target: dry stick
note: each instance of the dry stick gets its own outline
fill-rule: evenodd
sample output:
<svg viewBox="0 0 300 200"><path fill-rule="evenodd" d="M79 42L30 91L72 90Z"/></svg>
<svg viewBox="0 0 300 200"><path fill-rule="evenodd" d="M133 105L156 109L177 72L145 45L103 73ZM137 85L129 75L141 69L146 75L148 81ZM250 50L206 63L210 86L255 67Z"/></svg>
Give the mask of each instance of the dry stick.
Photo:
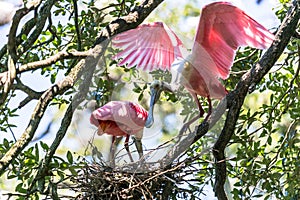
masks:
<svg viewBox="0 0 300 200"><path fill-rule="evenodd" d="M209 128L213 127L215 124L221 117L226 110L227 106L227 102L228 103L226 98L222 99L219 104L216 109L215 108L207 121L205 121L198 126L194 131L190 133L184 138L179 141L173 148L169 150L165 157L157 162L161 163L161 167L164 167L171 163L189 148L191 144L195 143L198 140L208 132Z"/></svg>
<svg viewBox="0 0 300 200"><path fill-rule="evenodd" d="M182 165L185 163L181 163L181 164L176 166L173 168L160 172L150 177L145 180L134 185L129 188L121 190L123 191L121 192L124 192L132 190L142 185L143 185L152 180L155 179L155 178L165 174L169 172L175 171L179 168L183 166Z"/></svg>

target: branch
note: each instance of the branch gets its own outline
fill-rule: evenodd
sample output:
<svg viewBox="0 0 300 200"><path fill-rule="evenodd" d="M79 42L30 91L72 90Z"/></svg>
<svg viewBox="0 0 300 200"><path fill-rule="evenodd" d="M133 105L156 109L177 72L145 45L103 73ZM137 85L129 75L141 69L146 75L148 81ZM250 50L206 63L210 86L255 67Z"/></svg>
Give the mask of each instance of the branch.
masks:
<svg viewBox="0 0 300 200"><path fill-rule="evenodd" d="M1 87L3 83L3 89L2 94L0 100L0 105L2 105L5 101L7 97L14 80L16 77L16 69L15 62L13 60L12 56L9 55L8 60L8 72L4 72L0 74L0 85Z"/></svg>
<svg viewBox="0 0 300 200"><path fill-rule="evenodd" d="M83 73L85 77L90 77L83 80L79 89L89 86L91 81L94 70L97 65L98 59L103 55L110 38L118 33L128 30L137 26L164 0L145 0L141 5L134 8L133 11L126 16L112 22L104 29L100 32L100 36L96 40L94 46L90 51L90 56L84 60L82 60L72 69L68 76L50 88L41 96L31 117L29 124L24 132L19 139L2 158L0 161L0 174L3 174L8 166L19 154L27 145L31 141L45 111L49 103L56 95L65 93L64 92L68 89L74 86L75 82L80 78ZM47 169L52 158L56 150L63 138L72 119L73 111L77 106L85 97L87 91L85 89L75 95L76 99L73 100L66 113L62 121L62 125L58 132L54 141L51 146L50 150L47 154L34 180L39 180Z"/></svg>
<svg viewBox="0 0 300 200"><path fill-rule="evenodd" d="M22 18L30 12L34 7L32 6L28 8L26 7L24 7L16 11L15 15L14 15L11 27L9 32L8 39L8 51L9 53L12 57L15 62L16 62L17 58L16 46L16 33L20 22Z"/></svg>
<svg viewBox="0 0 300 200"><path fill-rule="evenodd" d="M48 0L44 5L41 10L40 13L40 17L38 21L36 23L36 28L28 39L22 46L23 47L18 50L17 49L16 32L20 21L28 12L34 8L34 5L31 5L29 9L25 7L17 11L14 17L8 38L8 43L7 48L9 56L8 69L9 73L9 77L8 81L4 84L4 89L2 95L0 99L0 105L2 105L5 101L10 90L10 88L16 76L16 69L15 65L22 54L30 48L30 47L36 40L42 31L45 24L46 20L50 14L51 9L55 2L55 0Z"/></svg>
<svg viewBox="0 0 300 200"><path fill-rule="evenodd" d="M161 165L161 167L163 167L167 166L171 163L183 153L186 152L191 145L196 142L207 133L209 129L213 127L219 120L222 116L226 110L227 106L227 102L228 103L226 98L222 99L224 100L221 100L216 109L214 109L212 113L209 117L207 121L203 121L198 127L196 127L194 131L190 133L184 138L176 143L173 148L169 150L165 157L158 161Z"/></svg>
<svg viewBox="0 0 300 200"><path fill-rule="evenodd" d="M35 25L35 20L37 20L33 18L33 19L30 20L22 27L21 32L16 38L15 40L16 42L16 46L20 45L22 41L22 36L23 34L28 35L29 33ZM7 52L7 45L6 43L0 51L0 58L4 58L3 57Z"/></svg>
<svg viewBox="0 0 300 200"><path fill-rule="evenodd" d="M74 21L75 27L77 38L77 49L79 52L82 48L81 45L82 47L81 42L81 34L79 26L78 13L78 9L77 0L73 0L74 12Z"/></svg>
<svg viewBox="0 0 300 200"><path fill-rule="evenodd" d="M20 19L34 9L35 9L39 6L41 2L39 1L32 1L26 3L26 7L23 8L16 12L15 16L11 25L11 29L13 33L14 31L14 37L11 38L15 40L14 44L17 46L22 42L22 35L27 35L31 32L32 28L36 25L36 19L34 18L25 23L22 28L20 34L16 37L15 38L16 34L15 33L18 27ZM6 43L0 51L0 58L1 58L6 54L8 46Z"/></svg>
<svg viewBox="0 0 300 200"><path fill-rule="evenodd" d="M57 61L66 59L77 58L86 58L87 56L91 56L90 52L89 51L79 52L75 50L69 50L71 51L63 50L52 56L44 60L38 61L37 61L20 66L18 70L18 73L34 70L45 67L49 66L56 63Z"/></svg>
<svg viewBox="0 0 300 200"><path fill-rule="evenodd" d="M4 87L1 98L0 99L0 105L2 105L5 101L16 76L16 67L15 65L17 61L16 44L16 35L17 29L21 19L31 10L25 7L23 8L18 10L15 14L13 18L13 21L11 26L9 35L8 40L8 46L7 44L8 50L8 71L7 75L8 77L5 83L3 83Z"/></svg>
<svg viewBox="0 0 300 200"><path fill-rule="evenodd" d="M86 58L87 56L91 56L91 54L87 51L83 52L79 52L75 50L72 50L68 51L64 50L62 51L57 53L57 54L46 59L45 60L37 61L20 66L18 69L15 69L14 64L13 62L9 62L9 69L11 70L4 72L0 73L0 86L4 86L1 97L0 98L0 105L4 103L6 99L11 87L13 82L16 77L16 74L19 74L23 72L34 70L45 67L49 66L56 63L57 61L65 59L78 58ZM20 104L19 108L23 106L31 100L31 98L26 98L23 103ZM27 89L19 84L17 84L13 87L19 89ZM36 99L37 99L42 95L38 94L40 95L30 95ZM24 91L27 93L28 90ZM12 59L9 60L12 61ZM33 92L30 93L33 94Z"/></svg>
<svg viewBox="0 0 300 200"><path fill-rule="evenodd" d="M45 92L37 92L32 89L29 87L25 85L17 78L16 79L17 83L13 85L12 84L12 89L19 90L23 91L24 92L28 95L25 99L21 101L18 107L19 109L26 105L29 102L34 99L38 100L43 94Z"/></svg>
<svg viewBox="0 0 300 200"><path fill-rule="evenodd" d="M157 7L164 0L144 0L141 4L140 6L136 6L127 16L123 17L120 18L113 21L108 25L106 27L106 33L102 32L100 32L99 36L96 40L95 45L99 44L105 40L112 37L112 36L125 31L135 28ZM104 34L108 34L107 36Z"/></svg>
<svg viewBox="0 0 300 200"><path fill-rule="evenodd" d="M272 45L266 52L262 57L255 67L242 76L241 80L237 83L236 89L229 93L226 97L228 104L229 109L225 123L221 134L215 144L213 153L216 160L215 164L216 166L215 172L216 174L215 192L218 199L227 199L226 194L224 190L224 186L226 179L226 165L224 151L231 138L234 133L236 123L242 106L245 98L250 87L252 87L259 83L272 67L278 59L284 50L294 33L298 23L300 15L299 1L295 0L292 7L291 7L280 28Z"/></svg>
<svg viewBox="0 0 300 200"><path fill-rule="evenodd" d="M297 6L296 1L295 1L288 14L282 24L271 47L268 50L262 57L257 65L246 73L244 74L234 90L232 91L221 101L216 109L215 108L207 121L203 121L194 131L178 142L174 146L166 155L165 157L158 161L161 165L162 168L173 162L178 156L187 151L188 148L206 134L210 128L212 128L225 112L228 107L229 111L227 115L225 124L221 133L213 148L213 153L216 160L216 175L215 192L218 199L227 199L224 189L224 186L226 178L226 165L224 151L235 129L235 125L238 118L241 107L248 92L249 88L254 86L259 83L262 79L270 70L283 52L291 37L294 33L299 19L299 1Z"/></svg>
<svg viewBox="0 0 300 200"><path fill-rule="evenodd" d="M51 14L51 10L56 1L57 0L49 0L45 2L41 8L38 16L36 20L35 28L32 32L32 33L22 45L22 49L21 47L17 52L18 54L18 58L31 47L38 38L43 30L44 27L48 18Z"/></svg>
<svg viewBox="0 0 300 200"><path fill-rule="evenodd" d="M100 33L100 37L96 39L95 47L93 48L95 57L97 55L96 59L93 57L89 57L85 59L83 68L87 68L88 71L85 74L84 82L80 85L79 89L79 93L76 94L73 101L69 106L62 120L60 129L59 129L53 142L42 163L34 180L31 185L32 189L38 180L43 181L43 187L45 179L41 178L47 173L49 165L54 154L60 143L64 137L69 126L72 120L73 112L82 101L84 100L89 89L89 86L91 82L95 68L100 57L103 55L109 40L108 39L114 35L120 32L120 28L123 31L129 30L131 26L138 26L163 0L155 0L151 1L145 0L141 5L136 7L133 11L126 16L116 20L112 22ZM125 27L120 25L119 23L124 24L129 24ZM134 20L132 16L135 16Z"/></svg>

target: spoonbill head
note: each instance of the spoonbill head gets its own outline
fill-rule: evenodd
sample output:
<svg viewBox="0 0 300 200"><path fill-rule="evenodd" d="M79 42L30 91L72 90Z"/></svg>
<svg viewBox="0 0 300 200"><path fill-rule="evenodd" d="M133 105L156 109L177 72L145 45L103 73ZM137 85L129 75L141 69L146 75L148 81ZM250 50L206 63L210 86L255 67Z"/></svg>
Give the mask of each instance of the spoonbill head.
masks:
<svg viewBox="0 0 300 200"><path fill-rule="evenodd" d="M150 86L150 95L151 93L150 101L150 105L147 118L145 123L145 127L149 128L153 125L154 121L153 112L155 103L158 101L162 91L173 92L174 92L169 84L166 83L162 81L154 80Z"/></svg>

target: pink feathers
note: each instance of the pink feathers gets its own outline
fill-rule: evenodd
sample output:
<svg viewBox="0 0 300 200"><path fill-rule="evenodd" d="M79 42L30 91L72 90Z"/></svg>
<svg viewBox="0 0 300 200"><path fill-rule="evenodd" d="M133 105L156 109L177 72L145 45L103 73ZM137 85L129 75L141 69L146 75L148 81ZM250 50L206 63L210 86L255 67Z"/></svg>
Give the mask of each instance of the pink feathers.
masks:
<svg viewBox="0 0 300 200"><path fill-rule="evenodd" d="M229 3L223 2L219 2L210 4L203 8L200 19L194 43L193 52L197 52L197 46L200 45L208 52L217 67L218 71L212 71L216 76L225 79L228 77L230 68L233 62L235 51L239 46L250 46L256 48L263 49L269 47L274 39L274 35L271 33L260 24L243 12L243 11ZM215 68L211 66L195 66L200 67Z"/></svg>
<svg viewBox="0 0 300 200"><path fill-rule="evenodd" d="M143 130L144 126L148 113L143 107L136 103L123 101L112 101L94 111L91 115L90 119L90 123L98 127L98 135L105 133L115 136L119 136L134 135L139 134Z"/></svg>
<svg viewBox="0 0 300 200"><path fill-rule="evenodd" d="M114 57L118 59L122 58L118 65L123 65L127 63L127 67L136 67L144 70L167 69L171 66L173 83L183 85L191 94L195 98L201 114L204 112L198 100L197 95L207 97L209 101L209 114L211 111L211 104L210 97L220 99L227 95L227 91L218 79L227 79L235 55L235 51L238 47L247 45L258 49L267 48L272 42L275 36L253 19L238 8L226 2L219 2L210 4L203 8L199 22L192 50L188 56L184 55L184 49L180 40L166 25L161 22L157 22L141 25L135 29L122 33L113 39L114 46L123 50Z"/></svg>
<svg viewBox="0 0 300 200"><path fill-rule="evenodd" d="M189 60L193 66L200 74L204 68L209 70L212 76L223 78L227 78L235 55L235 51L238 47L247 45L253 47L262 49L269 47L275 36L261 25L238 8L226 2L218 2L210 4L203 8L196 33L194 44L191 54L193 60ZM123 50L114 57L116 59L123 58L118 65L123 65L127 63L129 68L135 66L144 70L169 69L175 58L184 56L181 50L183 47L181 41L171 29L161 22L153 22L155 23L144 24L139 26L135 29L130 30L120 34L113 39L113 45ZM203 59L207 61L204 62L200 61Z"/></svg>
<svg viewBox="0 0 300 200"><path fill-rule="evenodd" d="M136 28L117 35L112 41L114 46L124 50L120 52L113 58L115 59L124 58L118 65L123 65L127 62L129 68L136 66L142 69L151 71L155 69L169 70L172 63L176 57L182 57L181 53L180 48L182 44L181 40L177 37L173 31L167 27L164 23L160 22L156 22L152 23L146 24L141 25Z"/></svg>
<svg viewBox="0 0 300 200"><path fill-rule="evenodd" d="M112 142L110 160L111 166L114 167L115 163L114 158L115 154L116 144L115 140L117 136L124 136L126 137L124 145L129 157L131 162L134 162L133 158L130 152L128 143L130 135L134 135L136 139L135 142L138 153L140 158L142 158L143 154L141 139L142 139L144 126L148 113L142 106L136 103L124 101L112 101L94 111L91 115L90 119L90 123L98 127L98 135L107 134L112 135Z"/></svg>

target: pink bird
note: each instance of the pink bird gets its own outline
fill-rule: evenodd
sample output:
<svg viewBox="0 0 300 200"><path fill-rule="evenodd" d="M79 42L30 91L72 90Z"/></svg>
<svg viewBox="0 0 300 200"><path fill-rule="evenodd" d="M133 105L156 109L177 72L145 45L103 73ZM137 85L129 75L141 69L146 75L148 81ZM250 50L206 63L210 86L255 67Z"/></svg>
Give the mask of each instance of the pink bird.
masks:
<svg viewBox="0 0 300 200"><path fill-rule="evenodd" d="M130 135L134 135L136 140L135 141L136 147L138 151L140 158L143 156L142 145L141 141L143 134L143 130L148 113L142 106L136 103L124 101L112 101L93 111L90 117L90 123L99 128L97 134L101 135L105 133L112 136L111 157L111 163L114 159L115 149L115 141L116 137L126 137L125 144L125 148L128 153L130 159L133 163L133 159L129 150L128 142Z"/></svg>
<svg viewBox="0 0 300 200"><path fill-rule="evenodd" d="M250 46L255 48L264 49L271 45L274 35L240 9L227 2L216 2L208 5L203 8L197 30L196 35L192 49L190 53L183 47L183 43L175 33L162 22L157 22L140 25L136 28L117 35L112 41L114 46L123 50L116 55L115 59L123 58L118 64L121 65L127 64L128 69L135 66L140 69L152 71L156 69L171 70L172 74L172 85L156 81L151 85L151 99L148 119L145 126L150 127L153 123L153 108L162 90L170 90L178 89L178 86L183 85L191 94L196 101L198 107L200 112L199 116L192 119L190 123L203 116L204 111L196 95L199 95L208 98L209 108L207 118L211 113L212 107L210 98L221 99L227 94L227 91L218 79L227 79L234 59L236 49L240 46Z"/></svg>

